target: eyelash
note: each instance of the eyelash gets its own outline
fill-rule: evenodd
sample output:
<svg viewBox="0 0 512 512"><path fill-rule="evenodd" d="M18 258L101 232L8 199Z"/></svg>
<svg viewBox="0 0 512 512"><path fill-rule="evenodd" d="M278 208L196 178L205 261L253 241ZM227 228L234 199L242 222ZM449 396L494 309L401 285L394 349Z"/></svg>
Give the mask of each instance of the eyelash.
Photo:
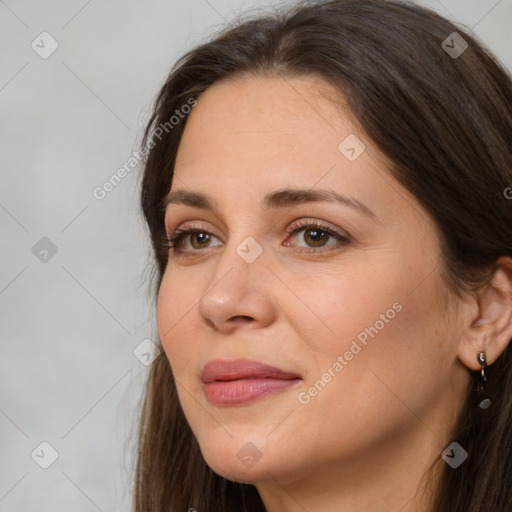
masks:
<svg viewBox="0 0 512 512"><path fill-rule="evenodd" d="M199 233L204 233L211 235L207 230L201 226L190 226L177 229L172 233L166 237L166 247L173 250L175 257L191 257L193 253L197 253L204 249L184 250L180 248L181 241L188 235ZM310 228L315 229L333 237L338 240L338 244L333 244L335 249L349 244L351 240L347 237L342 235L334 230L319 222L313 221L298 221L285 231L290 236L302 231L306 231ZM329 251L334 249L329 249L315 248L311 247L309 248L300 248L297 252L304 253L316 253ZM203 248L207 249L208 247Z"/></svg>

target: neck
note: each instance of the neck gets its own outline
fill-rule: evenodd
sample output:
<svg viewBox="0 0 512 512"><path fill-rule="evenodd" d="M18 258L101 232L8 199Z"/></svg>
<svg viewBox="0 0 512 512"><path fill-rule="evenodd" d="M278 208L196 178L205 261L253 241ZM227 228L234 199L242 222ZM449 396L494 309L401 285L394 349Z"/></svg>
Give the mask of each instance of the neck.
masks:
<svg viewBox="0 0 512 512"><path fill-rule="evenodd" d="M318 467L313 464L303 470L302 474L284 475L269 475L268 479L256 485L267 512L301 512L317 510L324 512L353 512L357 511L374 512L432 512L433 498L444 462L439 456L446 446L445 440L438 437L421 423L412 435L406 436L402 433L372 449L366 449L364 457L359 453L347 458L343 458L343 463L333 460ZM429 470L434 461L437 461L433 471Z"/></svg>

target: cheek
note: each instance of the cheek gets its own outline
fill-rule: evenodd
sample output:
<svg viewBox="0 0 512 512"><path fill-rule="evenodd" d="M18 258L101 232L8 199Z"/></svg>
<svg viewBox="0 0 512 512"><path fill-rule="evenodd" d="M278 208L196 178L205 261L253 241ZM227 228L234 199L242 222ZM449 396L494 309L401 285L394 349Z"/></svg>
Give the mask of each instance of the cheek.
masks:
<svg viewBox="0 0 512 512"><path fill-rule="evenodd" d="M420 425L430 423L430 415L443 391L443 376L438 373L441 368L450 368L447 364L450 343L442 340L449 340L449 335L436 322L440 311L433 300L435 289L426 282L422 287L422 293L408 295L411 289L396 287L378 292L376 287L371 299L362 292L356 292L350 297L340 292L338 298L326 295L319 303L325 308L323 319L336 333L315 337L310 331L306 339L315 341L314 351L304 354L310 358L308 377L301 398L309 403L299 406L302 427L311 438L321 432L324 438L335 439L339 450L356 450L380 439L385 439ZM340 431L350 442L340 440ZM322 456L331 457L327 449Z"/></svg>
<svg viewBox="0 0 512 512"><path fill-rule="evenodd" d="M381 275L380 280L368 276L367 272L358 273L345 271L330 272L321 268L316 274L309 274L304 278L292 280L289 276L288 282L293 282L293 296L288 292L284 292L280 299L281 309L289 314L288 322L300 330L309 348L320 354L333 355L342 354L349 349L352 341L358 338L364 343L365 339L370 339L373 333L387 330L389 323L397 321L401 311L399 287L390 288L390 284L397 281L391 276Z"/></svg>
<svg viewBox="0 0 512 512"><path fill-rule="evenodd" d="M311 312L298 308L294 309L295 318L287 318L290 323L300 327L301 336L308 343L303 357L310 359L307 385L312 385L319 379L329 381L329 374L322 379L322 375L329 371L338 375L344 374L344 379L331 379L333 383L325 385L344 395L349 392L363 402L374 396L394 400L393 393L399 397L404 395L405 390L417 389L418 407L434 387L440 387L443 383L436 381L440 368L447 367L454 348L450 334L442 324L442 307L438 300L441 291L438 275L434 272L418 286L416 274L401 270L397 266L395 270L389 268L369 279L367 273L330 276L319 273L316 279L307 279L295 285L294 292L304 300ZM425 397L421 398L423 388Z"/></svg>
<svg viewBox="0 0 512 512"><path fill-rule="evenodd" d="M188 288L183 286L166 274L163 279L159 290L157 304L157 320L158 330L161 342L174 373L177 377L179 372L193 360L194 354L193 336L191 322L196 320L197 296Z"/></svg>

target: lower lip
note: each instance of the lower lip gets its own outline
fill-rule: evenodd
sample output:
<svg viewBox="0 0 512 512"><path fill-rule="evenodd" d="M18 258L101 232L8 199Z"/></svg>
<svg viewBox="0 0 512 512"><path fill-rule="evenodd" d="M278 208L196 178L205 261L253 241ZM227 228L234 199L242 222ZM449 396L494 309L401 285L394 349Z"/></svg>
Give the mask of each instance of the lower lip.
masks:
<svg viewBox="0 0 512 512"><path fill-rule="evenodd" d="M289 380L270 378L253 378L251 379L242 379L230 381L215 381L204 385L205 394L208 401L214 405L238 405L250 402L269 394L277 393L294 385L302 379L289 379Z"/></svg>

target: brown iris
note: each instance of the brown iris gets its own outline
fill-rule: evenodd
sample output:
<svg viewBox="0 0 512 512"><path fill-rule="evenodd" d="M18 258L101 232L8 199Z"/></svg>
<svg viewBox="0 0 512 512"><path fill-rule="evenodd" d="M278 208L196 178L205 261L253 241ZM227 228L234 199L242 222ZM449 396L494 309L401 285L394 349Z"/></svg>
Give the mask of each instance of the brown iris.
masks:
<svg viewBox="0 0 512 512"><path fill-rule="evenodd" d="M323 245L322 242L326 242L328 238L330 235L326 232L321 230L315 229L307 229L304 234L304 238L307 243L309 243L308 242L307 238L312 238L313 246L315 247ZM311 234L311 236L307 237L307 232Z"/></svg>
<svg viewBox="0 0 512 512"><path fill-rule="evenodd" d="M205 243L209 242L210 236L209 234L202 232L191 233L193 234L190 237L191 241L191 245L196 249L200 249L203 248ZM195 245L194 241L198 241L199 246Z"/></svg>

